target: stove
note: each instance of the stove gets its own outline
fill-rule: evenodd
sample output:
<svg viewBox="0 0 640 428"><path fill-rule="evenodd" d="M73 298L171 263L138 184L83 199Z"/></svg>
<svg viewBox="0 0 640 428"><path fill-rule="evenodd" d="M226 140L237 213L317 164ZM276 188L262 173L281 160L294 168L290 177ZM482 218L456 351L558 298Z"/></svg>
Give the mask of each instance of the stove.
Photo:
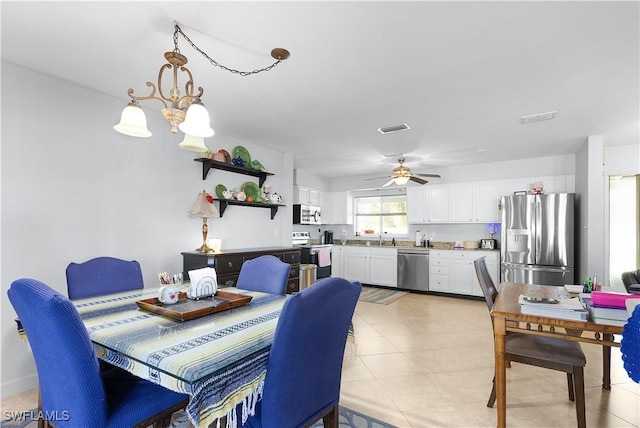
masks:
<svg viewBox="0 0 640 428"><path fill-rule="evenodd" d="M313 264L317 265L317 278L319 279L331 276L331 250L333 246L332 244L310 244L310 232L303 231L299 232L292 232L292 245L301 249L301 264Z"/></svg>

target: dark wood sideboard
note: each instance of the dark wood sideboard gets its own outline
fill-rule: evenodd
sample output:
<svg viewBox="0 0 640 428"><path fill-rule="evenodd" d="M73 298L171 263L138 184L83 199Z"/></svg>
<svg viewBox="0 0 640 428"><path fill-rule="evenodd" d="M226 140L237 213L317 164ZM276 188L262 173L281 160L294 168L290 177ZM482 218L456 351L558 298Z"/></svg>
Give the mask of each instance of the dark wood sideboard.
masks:
<svg viewBox="0 0 640 428"><path fill-rule="evenodd" d="M237 281L243 262L264 255L272 255L291 265L291 269L287 286L287 293L299 292L300 249L291 247L267 247L263 248L242 249L222 251L215 253L183 252L183 279L188 280L188 271L205 267L212 267L216 269L218 285L222 286L236 286Z"/></svg>

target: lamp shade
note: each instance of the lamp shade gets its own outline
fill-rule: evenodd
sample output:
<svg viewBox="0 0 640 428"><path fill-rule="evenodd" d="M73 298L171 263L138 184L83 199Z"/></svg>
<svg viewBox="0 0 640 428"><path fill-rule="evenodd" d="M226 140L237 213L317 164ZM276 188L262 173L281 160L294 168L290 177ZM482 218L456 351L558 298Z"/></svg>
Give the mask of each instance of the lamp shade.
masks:
<svg viewBox="0 0 640 428"><path fill-rule="evenodd" d="M188 212L191 216L195 217L208 218L214 218L220 217L219 212L213 204L207 200L207 193L203 189L203 192L199 193L195 202L192 207Z"/></svg>
<svg viewBox="0 0 640 428"><path fill-rule="evenodd" d="M198 99L191 103L191 104L187 110L185 120L178 126L180 130L186 134L202 138L214 136L214 131L210 126L210 118L208 112L200 100Z"/></svg>
<svg viewBox="0 0 640 428"><path fill-rule="evenodd" d="M131 102L123 109L120 122L114 126L115 130L123 134L136 137L149 137L153 134L147 128L145 113L137 103Z"/></svg>
<svg viewBox="0 0 640 428"><path fill-rule="evenodd" d="M408 182L410 177L408 176L399 176L395 178L394 179L395 184L400 185L404 185Z"/></svg>
<svg viewBox="0 0 640 428"><path fill-rule="evenodd" d="M179 143L179 147L183 149L192 151L200 153L209 151L209 148L205 144L203 137L197 137L189 134L185 134L183 141Z"/></svg>

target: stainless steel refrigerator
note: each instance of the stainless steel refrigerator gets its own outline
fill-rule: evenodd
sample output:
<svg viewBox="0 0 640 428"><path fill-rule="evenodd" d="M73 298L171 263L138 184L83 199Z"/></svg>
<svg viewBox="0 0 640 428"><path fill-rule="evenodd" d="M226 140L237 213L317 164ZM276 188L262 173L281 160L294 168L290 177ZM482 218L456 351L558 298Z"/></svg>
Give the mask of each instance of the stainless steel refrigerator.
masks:
<svg viewBox="0 0 640 428"><path fill-rule="evenodd" d="M556 193L554 194L532 195L527 194L502 197L501 254L501 280L505 282L514 282L530 284L555 285L574 284L574 213L575 193Z"/></svg>

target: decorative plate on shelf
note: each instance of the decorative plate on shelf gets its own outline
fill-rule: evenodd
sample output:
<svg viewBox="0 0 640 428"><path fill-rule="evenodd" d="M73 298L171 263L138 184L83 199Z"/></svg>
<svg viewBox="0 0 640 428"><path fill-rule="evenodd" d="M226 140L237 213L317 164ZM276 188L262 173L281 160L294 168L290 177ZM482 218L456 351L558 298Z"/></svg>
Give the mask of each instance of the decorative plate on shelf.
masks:
<svg viewBox="0 0 640 428"><path fill-rule="evenodd" d="M251 161L250 167L255 170L262 171L265 169L261 162L259 160L255 159Z"/></svg>
<svg viewBox="0 0 640 428"><path fill-rule="evenodd" d="M249 196L253 197L253 200L257 202L259 197L261 200L261 192L259 187L253 182L246 182L242 184L241 189L246 195L248 198Z"/></svg>
<svg viewBox="0 0 640 428"><path fill-rule="evenodd" d="M216 153L212 155L212 159L216 161L225 163L230 164L232 163L232 158L228 151L221 149L216 152Z"/></svg>
<svg viewBox="0 0 640 428"><path fill-rule="evenodd" d="M244 166L249 167L250 167L251 163L251 157L247 149L242 146L237 146L233 148L232 153L232 158L241 158L244 162Z"/></svg>
<svg viewBox="0 0 640 428"><path fill-rule="evenodd" d="M222 185L223 184L218 184L215 188L215 192L218 198L221 199L225 199L223 195L223 191L224 193L227 189L226 186Z"/></svg>

